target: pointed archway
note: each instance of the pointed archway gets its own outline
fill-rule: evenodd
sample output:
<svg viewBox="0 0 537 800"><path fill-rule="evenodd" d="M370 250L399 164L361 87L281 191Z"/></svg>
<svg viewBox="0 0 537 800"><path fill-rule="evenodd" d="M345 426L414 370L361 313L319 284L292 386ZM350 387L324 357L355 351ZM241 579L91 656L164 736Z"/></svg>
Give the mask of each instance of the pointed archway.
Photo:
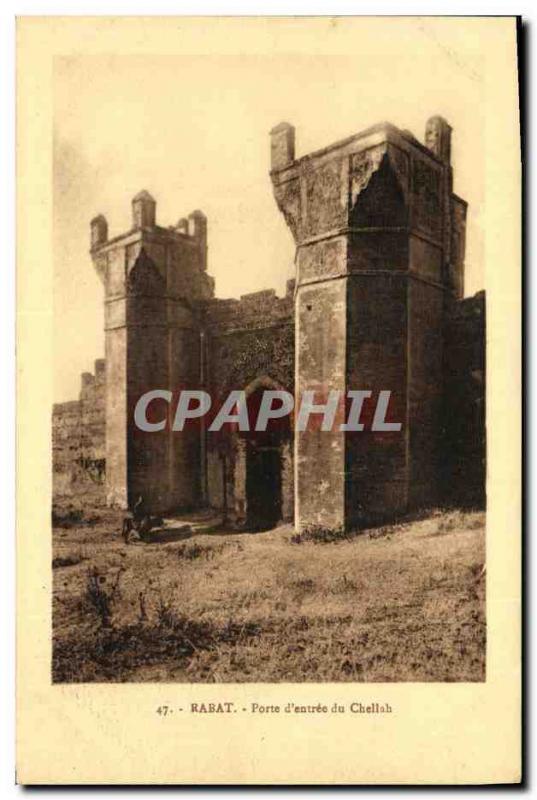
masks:
<svg viewBox="0 0 537 800"><path fill-rule="evenodd" d="M245 468L245 488L246 524L249 530L267 530L275 527L282 521L284 514L284 499L283 495L285 462L285 450L290 438L290 421L289 416L271 420L264 431L253 430L265 391L278 391L284 388L267 375L258 377L245 388L251 431L239 434L243 441Z"/></svg>

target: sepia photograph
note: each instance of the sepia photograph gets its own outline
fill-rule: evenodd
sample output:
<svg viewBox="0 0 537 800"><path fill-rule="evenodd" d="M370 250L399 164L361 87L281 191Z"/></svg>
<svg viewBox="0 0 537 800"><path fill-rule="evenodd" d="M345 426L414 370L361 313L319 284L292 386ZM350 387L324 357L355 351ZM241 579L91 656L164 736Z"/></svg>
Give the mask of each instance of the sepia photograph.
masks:
<svg viewBox="0 0 537 800"><path fill-rule="evenodd" d="M522 23L518 17L245 16L22 17L17 23L17 781L24 785L264 785L517 783L521 774L521 384L522 173L519 70L523 59Z"/></svg>
<svg viewBox="0 0 537 800"><path fill-rule="evenodd" d="M55 403L52 411L53 675L54 682L484 681L485 677L486 313L480 209L483 200L480 119L469 114L479 75L435 51L438 87L421 97L422 80L376 74L377 103L370 103L368 70L360 77L343 58L56 58L54 64L54 329ZM411 63L415 74L430 57L426 51Z"/></svg>

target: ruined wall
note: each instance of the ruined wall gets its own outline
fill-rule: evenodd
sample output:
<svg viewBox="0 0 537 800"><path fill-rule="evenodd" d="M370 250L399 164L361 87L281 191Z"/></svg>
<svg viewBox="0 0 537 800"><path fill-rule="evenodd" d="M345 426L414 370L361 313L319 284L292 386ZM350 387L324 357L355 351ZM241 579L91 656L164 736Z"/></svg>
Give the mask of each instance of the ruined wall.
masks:
<svg viewBox="0 0 537 800"><path fill-rule="evenodd" d="M278 298L274 290L265 290L242 296L239 300L213 299L205 305L204 322L208 343L208 367L212 392L225 393L232 389L244 389L257 377L266 374L288 391L294 392L294 280L287 283L286 297Z"/></svg>
<svg viewBox="0 0 537 800"><path fill-rule="evenodd" d="M54 499L59 499L63 497L83 499L89 496L98 501L104 501L104 486L106 466L105 459L105 362L103 358L95 361L95 373L82 373L79 400L64 403L54 404L52 418L53 488Z"/></svg>
<svg viewBox="0 0 537 800"><path fill-rule="evenodd" d="M474 296L452 303L446 311L446 324L444 362L445 385L442 454L444 499L450 503L481 507L485 506L486 468L486 314L485 292L479 292Z"/></svg>

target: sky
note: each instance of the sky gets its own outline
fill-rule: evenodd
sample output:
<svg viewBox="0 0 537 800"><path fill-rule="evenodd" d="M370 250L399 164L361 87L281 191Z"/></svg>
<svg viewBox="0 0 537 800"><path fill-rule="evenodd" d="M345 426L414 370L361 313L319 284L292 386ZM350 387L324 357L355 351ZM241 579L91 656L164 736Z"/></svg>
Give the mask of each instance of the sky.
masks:
<svg viewBox="0 0 537 800"><path fill-rule="evenodd" d="M427 118L440 113L453 126L454 191L469 201L465 293L469 295L484 287L483 245L484 167L480 145L484 134L480 108L483 77L478 42L470 35L445 41L436 29L418 21L411 41L381 33L373 44L357 37L355 54L331 55L99 56L56 56L54 64L54 393L56 403L78 397L81 371L92 371L94 359L104 356L103 289L88 254L90 219L100 212L108 219L110 238L130 228L131 199L140 189L147 189L157 201L157 223L167 227L198 208L208 216L209 272L215 277L217 297L234 297L268 287L284 293L286 280L294 275L294 246L290 232L276 206L270 185L270 128L284 120L296 126L297 158L383 120L409 130L422 142Z"/></svg>

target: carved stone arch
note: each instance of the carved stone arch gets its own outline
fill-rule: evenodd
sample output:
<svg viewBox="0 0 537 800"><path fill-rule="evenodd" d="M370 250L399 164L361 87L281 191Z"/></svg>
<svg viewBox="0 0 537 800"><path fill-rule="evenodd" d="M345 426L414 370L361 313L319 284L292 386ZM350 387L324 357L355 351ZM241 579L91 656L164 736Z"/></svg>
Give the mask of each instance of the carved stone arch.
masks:
<svg viewBox="0 0 537 800"><path fill-rule="evenodd" d="M274 190L274 195L279 209L283 214L285 221L291 232L295 242L297 242L300 236L301 218L302 211L301 206L301 198L300 185L298 179L294 179L278 184L273 184Z"/></svg>
<svg viewBox="0 0 537 800"><path fill-rule="evenodd" d="M408 221L408 206L405 194L405 188L396 169L392 163L389 153L385 151L381 153L376 153L374 157L363 154L364 158L363 163L352 179L351 188L352 204L349 217L350 227L365 228L407 227Z"/></svg>
<svg viewBox="0 0 537 800"><path fill-rule="evenodd" d="M236 510L241 512L248 528L252 530L263 530L274 527L283 519L290 520L294 506L293 497L292 420L288 415L277 420L275 428L270 425L263 431L250 430L248 434L238 434L236 438L235 459L235 498L243 501ZM257 418L264 391L286 391L282 384L267 374L261 374L248 383L244 390L249 412L250 424Z"/></svg>
<svg viewBox="0 0 537 800"><path fill-rule="evenodd" d="M219 371L215 368L215 390L218 395L224 397L233 389L243 389L252 382L264 376L275 383L277 388L283 388L293 393L294 377L294 325L284 325L278 328L266 330L264 329L248 331L247 335L239 337L230 337L229 349L222 359L222 366Z"/></svg>
<svg viewBox="0 0 537 800"><path fill-rule="evenodd" d="M142 248L135 262L128 275L127 282L127 291L131 294L137 294L147 296L159 296L165 293L166 284L164 279L153 261Z"/></svg>
<svg viewBox="0 0 537 800"><path fill-rule="evenodd" d="M275 391L288 391L287 389L274 379L269 376L270 375L263 374L252 380L244 389L246 399L260 389L265 389Z"/></svg>

